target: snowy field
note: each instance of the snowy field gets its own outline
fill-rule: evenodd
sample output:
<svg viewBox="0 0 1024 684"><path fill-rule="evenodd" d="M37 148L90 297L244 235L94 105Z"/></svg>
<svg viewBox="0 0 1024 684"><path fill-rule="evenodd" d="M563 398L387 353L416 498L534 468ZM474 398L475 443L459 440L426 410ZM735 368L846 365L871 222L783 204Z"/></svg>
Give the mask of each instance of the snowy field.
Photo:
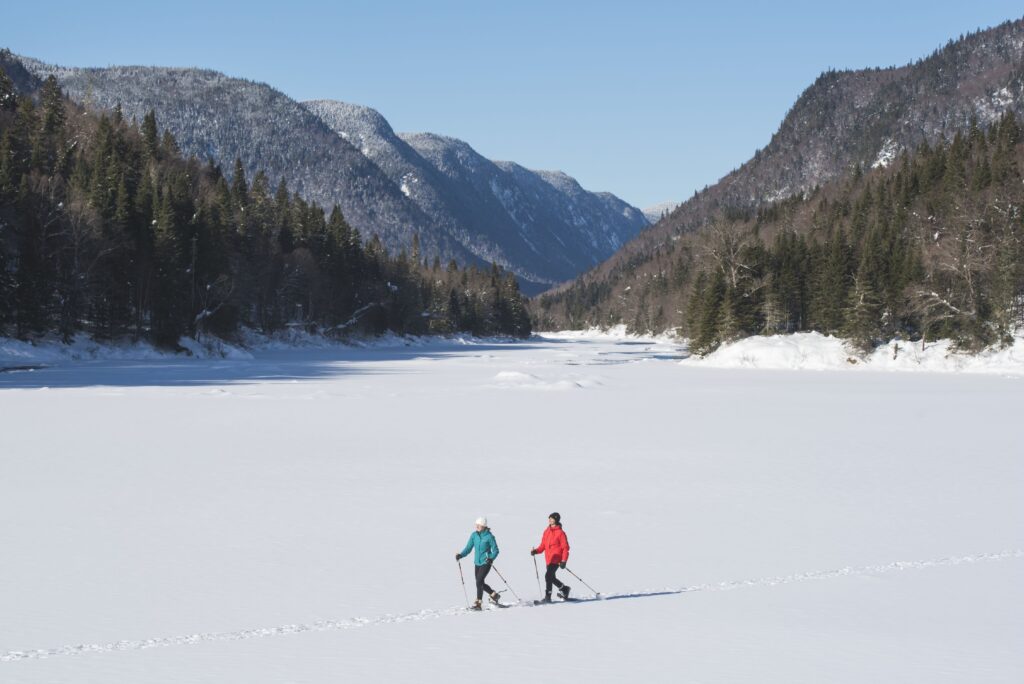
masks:
<svg viewBox="0 0 1024 684"><path fill-rule="evenodd" d="M1024 526L1024 378L1013 374L909 373L724 369L681 360L682 351L669 341L562 334L514 344L441 342L357 349L264 350L230 359L110 358L75 362L54 355L37 370L0 371L0 681L33 683L436 682L461 680L497 682L1024 682ZM487 514L502 551L496 566L524 600L539 596L528 548L538 543L548 512L559 510L572 546L569 567L606 596L605 600L467 614L453 554L462 548L477 515ZM572 577L565 577L578 596L590 593Z"/></svg>

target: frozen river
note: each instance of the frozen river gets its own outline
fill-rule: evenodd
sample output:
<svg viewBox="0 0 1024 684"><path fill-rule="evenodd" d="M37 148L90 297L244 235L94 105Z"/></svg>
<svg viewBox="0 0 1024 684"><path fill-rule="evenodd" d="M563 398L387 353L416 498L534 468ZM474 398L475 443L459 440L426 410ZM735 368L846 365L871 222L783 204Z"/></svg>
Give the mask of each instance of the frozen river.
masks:
<svg viewBox="0 0 1024 684"><path fill-rule="evenodd" d="M252 360L96 360L0 374L0 681L34 683L448 681L461 677L494 681L622 682L1024 682L1024 436L1024 378L924 373L727 370L681 365L681 350L669 342L605 337L551 336L513 344L438 342L419 346L258 352ZM496 565L523 600L539 595L528 548L537 545L549 511L560 511L572 548L569 566L609 600L468 614L454 561L478 515L487 515L502 551ZM575 593L588 597L587 589L567 575Z"/></svg>

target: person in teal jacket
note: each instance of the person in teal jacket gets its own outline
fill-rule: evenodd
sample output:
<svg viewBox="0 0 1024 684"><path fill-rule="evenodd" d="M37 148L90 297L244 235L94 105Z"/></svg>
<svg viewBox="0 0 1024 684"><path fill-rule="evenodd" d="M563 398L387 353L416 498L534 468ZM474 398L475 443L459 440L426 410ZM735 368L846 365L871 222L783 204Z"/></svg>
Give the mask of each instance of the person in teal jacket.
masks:
<svg viewBox="0 0 1024 684"><path fill-rule="evenodd" d="M480 517L475 522L476 529L470 536L465 548L455 556L457 562L469 555L470 551L474 551L475 576L476 584L476 600L472 608L476 610L481 610L483 592L487 593L492 602L497 603L500 598L499 594L486 584L485 580L499 551L495 537L488 526L486 518Z"/></svg>

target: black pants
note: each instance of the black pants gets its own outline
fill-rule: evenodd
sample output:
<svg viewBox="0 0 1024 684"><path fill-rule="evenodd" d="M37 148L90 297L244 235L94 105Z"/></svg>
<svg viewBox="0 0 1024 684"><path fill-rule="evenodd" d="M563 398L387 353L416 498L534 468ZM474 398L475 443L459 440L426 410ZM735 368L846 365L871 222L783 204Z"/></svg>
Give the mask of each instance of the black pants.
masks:
<svg viewBox="0 0 1024 684"><path fill-rule="evenodd" d="M482 600L483 593L485 592L489 595L493 592L492 588L485 583L485 579L491 568L491 563L486 563L483 565L479 565L475 566L476 593L476 597L478 601Z"/></svg>
<svg viewBox="0 0 1024 684"><path fill-rule="evenodd" d="M562 582L556 578L555 574L559 567L557 563L555 564L550 564L546 566L545 578L546 586L546 594L550 596L552 589L552 585L561 588L565 585Z"/></svg>

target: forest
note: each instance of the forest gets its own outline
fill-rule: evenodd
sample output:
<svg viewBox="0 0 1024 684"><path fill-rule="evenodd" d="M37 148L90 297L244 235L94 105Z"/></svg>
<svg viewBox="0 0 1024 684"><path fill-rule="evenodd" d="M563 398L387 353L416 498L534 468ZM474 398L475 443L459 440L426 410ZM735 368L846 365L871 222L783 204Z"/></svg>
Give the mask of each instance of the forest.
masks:
<svg viewBox="0 0 1024 684"><path fill-rule="evenodd" d="M471 333L476 335L529 336L531 329L526 302L513 275L497 267L462 266L423 254L416 239L408 253L389 254L376 236L365 237L348 224L337 205L328 211L290 191L284 178L274 181L261 171L248 178L238 160L228 174L215 163L182 156L173 136L149 112L142 121L126 120L119 107L112 111L90 111L69 101L51 76L34 92L18 93L11 79L0 69L0 335L31 339L55 335L66 341L83 332L97 339L144 339L174 349L183 336L213 335L229 339L243 327L270 334L291 327L331 336L384 333L417 334Z"/></svg>

